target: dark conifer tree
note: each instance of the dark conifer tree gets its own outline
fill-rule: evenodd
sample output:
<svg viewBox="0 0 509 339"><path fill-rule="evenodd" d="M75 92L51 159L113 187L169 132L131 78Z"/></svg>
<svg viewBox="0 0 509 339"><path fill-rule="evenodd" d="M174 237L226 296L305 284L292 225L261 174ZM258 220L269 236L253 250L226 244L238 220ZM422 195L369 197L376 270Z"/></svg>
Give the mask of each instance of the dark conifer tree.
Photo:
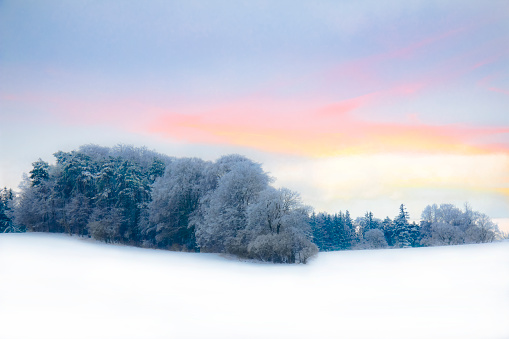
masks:
<svg viewBox="0 0 509 339"><path fill-rule="evenodd" d="M0 190L0 233L4 233L22 231L14 227L12 220L11 212L14 195L11 189L4 188Z"/></svg>
<svg viewBox="0 0 509 339"><path fill-rule="evenodd" d="M394 220L394 229L396 234L397 244L398 247L410 247L412 244L412 238L410 230L409 217L408 213L405 208L404 204L400 204L400 212L398 216Z"/></svg>
<svg viewBox="0 0 509 339"><path fill-rule="evenodd" d="M33 168L30 172L30 176L29 177L33 186L37 186L41 184L43 182L49 179L49 164L41 159L39 157L39 160L33 163L32 164Z"/></svg>

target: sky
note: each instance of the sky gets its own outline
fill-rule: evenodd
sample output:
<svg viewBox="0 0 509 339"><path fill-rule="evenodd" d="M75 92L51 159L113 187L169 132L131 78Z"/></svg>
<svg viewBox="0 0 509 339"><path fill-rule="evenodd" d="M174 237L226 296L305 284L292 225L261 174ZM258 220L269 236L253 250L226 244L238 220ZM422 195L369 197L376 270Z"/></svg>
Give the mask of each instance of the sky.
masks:
<svg viewBox="0 0 509 339"><path fill-rule="evenodd" d="M509 3L505 1L221 1L6 1L0 1L0 186L15 188L37 158L53 163L52 154L58 150L69 151L89 143L111 146L121 143L142 146L173 156L191 156L214 160L227 153L241 153L260 163L276 179L275 184L300 192L304 202L319 211L335 212L348 209L355 217L371 211L379 218L396 216L401 202L407 206L412 219L418 219L426 204L454 203L460 207L465 203L495 218L509 218Z"/></svg>

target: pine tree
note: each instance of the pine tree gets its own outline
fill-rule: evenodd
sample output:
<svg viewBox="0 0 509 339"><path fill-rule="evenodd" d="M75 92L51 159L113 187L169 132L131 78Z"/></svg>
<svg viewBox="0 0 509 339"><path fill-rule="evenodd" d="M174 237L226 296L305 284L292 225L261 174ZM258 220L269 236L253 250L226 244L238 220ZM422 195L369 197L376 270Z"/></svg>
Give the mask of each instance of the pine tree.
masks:
<svg viewBox="0 0 509 339"><path fill-rule="evenodd" d="M345 250L350 248L352 239L352 231L351 226L352 222L348 211L347 210L347 214L344 214L340 211L338 215L341 231L339 242L339 249L341 250Z"/></svg>
<svg viewBox="0 0 509 339"><path fill-rule="evenodd" d="M397 241L396 236L396 234L393 221L387 216L383 221L382 223L382 227L388 246L392 246L391 247L395 245Z"/></svg>
<svg viewBox="0 0 509 339"><path fill-rule="evenodd" d="M143 231L144 236L150 238L155 241L154 245L161 248L184 248L187 250L197 250L194 227L189 227L189 220L192 214L198 207L200 198L204 196L206 192L204 183L206 169L210 164L200 159L192 158L186 158L184 159L177 159L169 164L164 175L156 180L152 186L152 201L148 204L149 219L148 223L144 226Z"/></svg>
<svg viewBox="0 0 509 339"><path fill-rule="evenodd" d="M404 204L400 204L400 212L398 216L394 220L394 227L397 240L397 247L410 247L412 243L412 238L410 229L410 225L408 221L409 217L408 213L405 208Z"/></svg>
<svg viewBox="0 0 509 339"><path fill-rule="evenodd" d="M418 226L415 222L411 222L413 223L409 224L409 230L411 245L412 247L416 247L420 246L421 234L419 224Z"/></svg>
<svg viewBox="0 0 509 339"><path fill-rule="evenodd" d="M29 177L33 186L37 186L39 185L44 181L49 179L49 164L41 159L39 157L39 160L33 163L32 164L33 168L30 172L30 176Z"/></svg>
<svg viewBox="0 0 509 339"><path fill-rule="evenodd" d="M148 173L149 175L148 177L151 184L159 177L161 177L164 175L166 167L165 163L160 159L156 158L154 158L153 162L149 169Z"/></svg>
<svg viewBox="0 0 509 339"><path fill-rule="evenodd" d="M10 215L11 209L11 205L13 201L14 197L12 190L6 188L0 189L0 233L15 232L19 230L15 229Z"/></svg>
<svg viewBox="0 0 509 339"><path fill-rule="evenodd" d="M376 228L376 223L374 220L373 214L370 210L368 213L367 211L364 217L365 221L365 227L363 231L364 232Z"/></svg>
<svg viewBox="0 0 509 339"><path fill-rule="evenodd" d="M320 251L327 251L331 250L331 245L329 240L328 242L328 236L324 226L324 223L322 217L323 213L317 214L313 211L309 219L309 224L311 228L313 238L313 242L317 245Z"/></svg>
<svg viewBox="0 0 509 339"><path fill-rule="evenodd" d="M344 228L347 235L346 239L345 240L343 249L349 249L352 244L355 233L354 224L352 219L348 210L346 210L344 217Z"/></svg>

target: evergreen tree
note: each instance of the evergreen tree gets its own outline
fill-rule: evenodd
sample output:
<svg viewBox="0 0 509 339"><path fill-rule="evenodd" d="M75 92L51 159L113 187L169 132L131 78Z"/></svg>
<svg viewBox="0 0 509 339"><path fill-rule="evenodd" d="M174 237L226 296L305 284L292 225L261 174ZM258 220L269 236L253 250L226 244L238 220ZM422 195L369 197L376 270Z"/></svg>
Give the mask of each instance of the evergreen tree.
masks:
<svg viewBox="0 0 509 339"><path fill-rule="evenodd" d="M387 242L388 246L392 247L393 245L394 247L397 242L397 240L396 233L393 221L387 216L382 223L383 230L385 238Z"/></svg>
<svg viewBox="0 0 509 339"><path fill-rule="evenodd" d="M352 222L348 212L347 210L347 214L344 214L340 211L338 214L338 220L340 231L340 235L339 239L338 248L340 250L345 250L350 248L352 239L352 231L351 226Z"/></svg>
<svg viewBox="0 0 509 339"><path fill-rule="evenodd" d="M310 224L312 231L314 242L318 247L320 251L331 251L332 245L326 226L326 215L323 213L315 214L314 211L310 219Z"/></svg>
<svg viewBox="0 0 509 339"><path fill-rule="evenodd" d="M162 160L158 158L154 158L148 172L148 177L149 181L152 185L158 177L162 177L165 173L166 165Z"/></svg>
<svg viewBox="0 0 509 339"><path fill-rule="evenodd" d="M316 213L313 211L309 218L308 222L311 228L313 239L313 241L317 246L320 251L324 251L324 235L323 228L318 226L318 222Z"/></svg>
<svg viewBox="0 0 509 339"><path fill-rule="evenodd" d="M357 233L356 228L354 224L354 222L348 210L346 210L344 218L344 223L345 231L350 235L348 241L349 239L349 243L346 248L348 248L351 246L355 245L357 238Z"/></svg>
<svg viewBox="0 0 509 339"><path fill-rule="evenodd" d="M39 160L33 163L32 164L33 168L30 172L30 176L29 177L33 186L37 186L44 182L44 181L49 179L49 164L41 159L39 157Z"/></svg>
<svg viewBox="0 0 509 339"><path fill-rule="evenodd" d="M364 217L365 221L365 226L363 230L363 234L364 233L367 231L377 228L377 224L375 220L374 219L373 213L371 211L367 211L369 212L366 212Z"/></svg>
<svg viewBox="0 0 509 339"><path fill-rule="evenodd" d="M15 227L12 221L11 215L12 213L12 204L14 200L14 195L11 189L4 188L0 190L0 233L15 232L22 231Z"/></svg>
<svg viewBox="0 0 509 339"><path fill-rule="evenodd" d="M414 247L419 247L420 245L421 237L420 226L418 225L414 222L413 221L410 225L409 223L409 231L411 246Z"/></svg>
<svg viewBox="0 0 509 339"><path fill-rule="evenodd" d="M210 164L200 159L192 158L185 159L177 159L167 166L166 172L163 177L158 178L152 186L152 201L148 204L149 220L143 229L144 235L147 241L154 240L154 245L161 248L184 248L188 250L196 250L195 229L189 225L189 219L199 206L199 200L206 194L205 179L206 168Z"/></svg>
<svg viewBox="0 0 509 339"><path fill-rule="evenodd" d="M410 247L412 243L412 238L410 229L409 218L408 212L406 210L404 204L400 204L400 212L398 216L394 220L394 229L396 236L397 242L396 246L401 247Z"/></svg>

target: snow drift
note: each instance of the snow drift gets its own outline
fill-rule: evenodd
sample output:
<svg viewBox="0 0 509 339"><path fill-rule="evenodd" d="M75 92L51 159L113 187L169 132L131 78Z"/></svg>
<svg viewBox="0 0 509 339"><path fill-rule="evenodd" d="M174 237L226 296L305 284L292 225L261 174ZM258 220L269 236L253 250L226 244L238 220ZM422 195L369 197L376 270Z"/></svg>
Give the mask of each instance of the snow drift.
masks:
<svg viewBox="0 0 509 339"><path fill-rule="evenodd" d="M321 253L307 265L280 265L238 261L211 254L171 252L105 244L82 238L47 234L28 233L24 234L0 234L0 339L24 338L339 338L509 338L509 242L442 247Z"/></svg>

